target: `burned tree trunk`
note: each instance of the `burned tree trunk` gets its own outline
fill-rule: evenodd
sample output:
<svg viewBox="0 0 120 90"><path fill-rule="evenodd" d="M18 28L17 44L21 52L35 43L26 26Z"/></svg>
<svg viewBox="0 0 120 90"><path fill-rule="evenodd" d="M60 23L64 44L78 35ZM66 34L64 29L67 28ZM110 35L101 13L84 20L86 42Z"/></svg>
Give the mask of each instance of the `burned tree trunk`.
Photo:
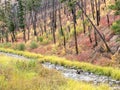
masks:
<svg viewBox="0 0 120 90"><path fill-rule="evenodd" d="M75 44L76 54L78 54L78 49L77 38L76 25L76 10L74 6L72 9L73 20L74 28L74 32Z"/></svg>
<svg viewBox="0 0 120 90"><path fill-rule="evenodd" d="M108 52L112 52L111 51L106 41L99 31L96 27L92 21L84 11L82 7L81 7L79 3L76 4L79 6L79 7L83 12L86 17L93 27L96 32L100 37L104 43L106 47Z"/></svg>

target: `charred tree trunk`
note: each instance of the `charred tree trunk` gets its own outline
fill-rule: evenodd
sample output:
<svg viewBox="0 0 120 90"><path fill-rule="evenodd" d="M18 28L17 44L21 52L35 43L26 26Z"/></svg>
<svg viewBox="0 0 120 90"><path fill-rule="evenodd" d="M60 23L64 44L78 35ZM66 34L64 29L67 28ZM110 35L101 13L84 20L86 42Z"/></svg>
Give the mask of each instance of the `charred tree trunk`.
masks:
<svg viewBox="0 0 120 90"><path fill-rule="evenodd" d="M75 44L76 54L78 54L78 49L77 38L76 25L76 10L74 6L72 9L73 22L74 26L74 32Z"/></svg>
<svg viewBox="0 0 120 90"><path fill-rule="evenodd" d="M59 4L59 17L60 25L61 33L64 39L64 46L66 52L66 41L65 36L63 30L62 24L61 13L61 4Z"/></svg>
<svg viewBox="0 0 120 90"><path fill-rule="evenodd" d="M94 12L95 14L94 5L94 0L90 0L91 4L91 9L93 18L95 21L95 17Z"/></svg>
<svg viewBox="0 0 120 90"><path fill-rule="evenodd" d="M52 24L52 29L53 35L54 45L56 43L55 30L55 0L53 0L52 4L53 2L53 11Z"/></svg>
<svg viewBox="0 0 120 90"><path fill-rule="evenodd" d="M90 43L92 43L92 39L91 34L92 26L88 26L89 37Z"/></svg>
<svg viewBox="0 0 120 90"><path fill-rule="evenodd" d="M79 4L78 2L77 4L79 7L83 12L86 17L93 27L96 32L100 37L104 43L106 47L108 52L112 52L111 51L106 41L99 31L100 30L97 30L96 26L94 24L88 16L84 11L83 9Z"/></svg>
<svg viewBox="0 0 120 90"><path fill-rule="evenodd" d="M35 10L34 14L34 18L33 25L34 32L34 36L37 36L36 26L37 18L37 12Z"/></svg>
<svg viewBox="0 0 120 90"><path fill-rule="evenodd" d="M12 32L12 33L14 41L17 41L15 34L15 31Z"/></svg>
<svg viewBox="0 0 120 90"><path fill-rule="evenodd" d="M96 23L98 27L99 25L99 19L100 11L98 9L98 4L97 0L95 0L96 13Z"/></svg>
<svg viewBox="0 0 120 90"><path fill-rule="evenodd" d="M107 19L108 27L110 27L110 23L109 16L108 14L106 15Z"/></svg>
<svg viewBox="0 0 120 90"><path fill-rule="evenodd" d="M94 31L94 35L95 43L94 47L96 47L98 45L97 38L97 34L95 28Z"/></svg>
<svg viewBox="0 0 120 90"><path fill-rule="evenodd" d="M86 31L85 24L85 20L84 15L82 10L82 19L83 23L82 21L83 27L84 34ZM84 7L83 2L83 0L81 0L81 6ZM84 10L84 9L83 8L83 10Z"/></svg>

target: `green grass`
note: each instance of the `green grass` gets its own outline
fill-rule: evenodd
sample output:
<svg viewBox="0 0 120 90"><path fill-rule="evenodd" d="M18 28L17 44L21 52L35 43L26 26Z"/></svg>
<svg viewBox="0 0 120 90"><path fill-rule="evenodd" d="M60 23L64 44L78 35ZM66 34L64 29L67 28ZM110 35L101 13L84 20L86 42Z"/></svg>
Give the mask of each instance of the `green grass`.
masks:
<svg viewBox="0 0 120 90"><path fill-rule="evenodd" d="M61 65L67 67L74 67L76 69L82 69L86 71L89 71L96 74L100 75L104 75L112 77L113 79L120 80L120 70L118 68L108 67L104 67L95 65L88 63L80 62L73 60L74 61L67 60L64 58L62 58L54 56L44 56L40 54L37 54L25 51L24 52L22 51L17 51L10 49L8 49L0 48L0 51L5 52L16 54L24 56L28 58L32 58L36 59L40 62L49 62L55 64Z"/></svg>
<svg viewBox="0 0 120 90"><path fill-rule="evenodd" d="M10 48L12 45L12 43L8 42L10 43L0 43L0 47L5 48Z"/></svg>
<svg viewBox="0 0 120 90"><path fill-rule="evenodd" d="M30 61L18 59L2 55L0 55L0 90L90 90L88 89L95 90L112 90L107 86L109 85L101 85L97 86L87 83L85 83L77 81L67 79L63 77L60 73L55 70L52 70L44 68L37 60L30 60Z"/></svg>

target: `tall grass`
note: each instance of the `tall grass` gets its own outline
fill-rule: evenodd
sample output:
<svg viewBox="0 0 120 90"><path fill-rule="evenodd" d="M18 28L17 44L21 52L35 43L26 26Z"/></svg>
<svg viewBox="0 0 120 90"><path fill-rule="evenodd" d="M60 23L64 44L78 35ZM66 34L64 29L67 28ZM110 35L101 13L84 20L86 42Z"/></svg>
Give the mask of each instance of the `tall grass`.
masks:
<svg viewBox="0 0 120 90"><path fill-rule="evenodd" d="M38 61L32 60L31 61L23 60L18 59L9 57L7 56L1 55L0 60L0 90L90 90L88 89L95 90L110 90L110 89L107 85L103 85L95 86L91 84L81 82L77 81L73 81L73 80L66 79L58 72L54 70L50 70L43 67L42 66ZM7 61L7 65L6 63Z"/></svg>
<svg viewBox="0 0 120 90"><path fill-rule="evenodd" d="M95 65L89 64L91 63L78 62L74 60L74 61L67 60L64 58L62 58L54 56L44 56L40 54L37 54L24 51L25 52L21 51L17 51L10 49L8 49L0 48L0 51L4 52L11 53L24 56L28 58L32 58L36 59L40 62L49 62L55 64L61 65L67 67L72 67L76 69L82 69L86 71L89 71L96 74L100 75L104 75L112 77L113 79L120 80L120 70L118 68L108 67L103 67Z"/></svg>

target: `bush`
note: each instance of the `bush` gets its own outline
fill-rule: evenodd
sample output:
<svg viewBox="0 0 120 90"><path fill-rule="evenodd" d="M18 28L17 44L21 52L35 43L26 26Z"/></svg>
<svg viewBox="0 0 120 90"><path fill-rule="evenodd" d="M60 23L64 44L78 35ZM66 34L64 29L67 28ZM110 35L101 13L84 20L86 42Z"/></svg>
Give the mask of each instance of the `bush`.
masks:
<svg viewBox="0 0 120 90"><path fill-rule="evenodd" d="M43 42L43 37L38 37L37 40L41 42Z"/></svg>
<svg viewBox="0 0 120 90"><path fill-rule="evenodd" d="M116 34L120 34L120 20L116 21L114 24L113 22L112 29Z"/></svg>
<svg viewBox="0 0 120 90"><path fill-rule="evenodd" d="M21 43L21 44L16 45L15 49L22 51L26 50L25 49L25 44Z"/></svg>
<svg viewBox="0 0 120 90"><path fill-rule="evenodd" d="M39 45L35 42L31 42L30 48L33 49L37 48L38 46Z"/></svg>

